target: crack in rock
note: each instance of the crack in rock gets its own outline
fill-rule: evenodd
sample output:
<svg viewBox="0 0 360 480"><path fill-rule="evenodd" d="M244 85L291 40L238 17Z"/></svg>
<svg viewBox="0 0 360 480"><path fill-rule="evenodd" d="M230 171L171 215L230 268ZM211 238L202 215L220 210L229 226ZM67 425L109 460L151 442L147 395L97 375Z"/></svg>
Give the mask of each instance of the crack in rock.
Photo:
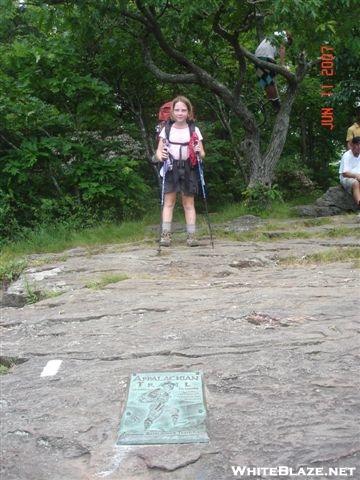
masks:
<svg viewBox="0 0 360 480"><path fill-rule="evenodd" d="M166 459L161 456L153 455L147 455L139 453L136 455L143 460L148 468L152 470L157 470L169 472L173 472L180 469L185 468L199 461L203 454L196 452L192 452L185 460L180 458L170 459Z"/></svg>
<svg viewBox="0 0 360 480"><path fill-rule="evenodd" d="M358 449L353 449L355 450L351 450L348 452L344 452L340 455L332 457L317 459L311 462L312 465L316 464L323 465L331 462L336 463L342 460L353 457L357 456L360 452L360 450Z"/></svg>

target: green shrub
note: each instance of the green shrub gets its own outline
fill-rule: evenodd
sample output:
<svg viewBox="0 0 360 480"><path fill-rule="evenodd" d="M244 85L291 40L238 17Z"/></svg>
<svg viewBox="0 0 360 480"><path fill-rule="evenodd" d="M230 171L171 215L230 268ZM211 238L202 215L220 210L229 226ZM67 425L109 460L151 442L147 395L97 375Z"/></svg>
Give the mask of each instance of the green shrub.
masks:
<svg viewBox="0 0 360 480"><path fill-rule="evenodd" d="M279 189L277 184L273 184L270 188L263 185L259 184L259 185L249 188L243 191L244 202L250 213L258 214L262 213L267 210L270 210L274 202L282 202L282 194Z"/></svg>
<svg viewBox="0 0 360 480"><path fill-rule="evenodd" d="M281 159L275 169L275 175L274 179L282 193L284 200L290 200L294 198L310 194L318 187L312 179L312 170L301 162L299 158L293 157L286 157Z"/></svg>

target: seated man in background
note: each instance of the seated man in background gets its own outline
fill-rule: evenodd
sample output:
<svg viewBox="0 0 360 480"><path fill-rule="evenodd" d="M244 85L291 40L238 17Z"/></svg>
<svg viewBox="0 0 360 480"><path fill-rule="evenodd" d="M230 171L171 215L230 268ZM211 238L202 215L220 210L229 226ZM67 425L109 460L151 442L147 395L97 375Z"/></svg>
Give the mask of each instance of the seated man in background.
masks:
<svg viewBox="0 0 360 480"><path fill-rule="evenodd" d="M351 142L354 137L359 136L360 136L360 101L356 101L354 106L355 108L355 115L356 121L348 128L346 137L347 147L349 150L351 147Z"/></svg>
<svg viewBox="0 0 360 480"><path fill-rule="evenodd" d="M360 210L360 136L356 136L352 138L351 145L350 149L343 154L340 164L339 171L340 182L342 186L348 193L352 195L359 210Z"/></svg>

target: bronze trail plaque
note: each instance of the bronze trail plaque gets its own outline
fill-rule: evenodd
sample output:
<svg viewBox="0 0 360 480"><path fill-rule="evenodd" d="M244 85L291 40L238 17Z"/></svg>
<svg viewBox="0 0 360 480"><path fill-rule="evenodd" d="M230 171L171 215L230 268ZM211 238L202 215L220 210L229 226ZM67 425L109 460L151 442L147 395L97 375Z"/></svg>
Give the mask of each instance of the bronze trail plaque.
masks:
<svg viewBox="0 0 360 480"><path fill-rule="evenodd" d="M176 372L134 373L130 376L126 405L121 419L117 445L159 444L182 443L204 443L209 441L206 429L206 411L203 380L202 372Z"/></svg>

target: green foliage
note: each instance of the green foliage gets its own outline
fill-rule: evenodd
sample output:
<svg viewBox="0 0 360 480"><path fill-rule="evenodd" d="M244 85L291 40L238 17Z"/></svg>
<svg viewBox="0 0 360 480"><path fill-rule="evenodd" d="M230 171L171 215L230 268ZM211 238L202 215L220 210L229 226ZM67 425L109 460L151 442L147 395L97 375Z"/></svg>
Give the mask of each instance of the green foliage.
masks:
<svg viewBox="0 0 360 480"><path fill-rule="evenodd" d="M282 157L275 170L275 181L282 193L284 200L289 200L305 195L309 195L316 190L316 184L310 179L313 177L313 173L310 168L305 165L300 159L299 156L293 156L289 157Z"/></svg>
<svg viewBox="0 0 360 480"><path fill-rule="evenodd" d="M0 375L5 374L8 372L9 368L9 367L6 366L1 363L0 364Z"/></svg>
<svg viewBox="0 0 360 480"><path fill-rule="evenodd" d="M227 203L231 203L239 200L246 185L245 181L241 173L236 159L234 153L233 146L219 122L201 121L198 125L205 139L206 156L204 162L204 174L206 185L206 193L209 204L218 207ZM201 110L201 116L205 118L207 114L206 110ZM222 136L226 138L218 138Z"/></svg>
<svg viewBox="0 0 360 480"><path fill-rule="evenodd" d="M13 206L12 197L9 193L7 193L2 189L0 189L0 247L7 242L8 239L19 234L21 231L21 226L16 218L16 211Z"/></svg>
<svg viewBox="0 0 360 480"><path fill-rule="evenodd" d="M352 105L360 90L358 53L360 40L356 0L273 0L269 2L252 2L201 0L195 2L146 0L141 2L80 1L76 2L26 2L26 8L19 9L16 1L3 0L0 21L0 53L2 61L0 76L0 169L0 246L16 238L25 238L31 229L41 229L56 222L65 229L92 227L102 220L122 222L145 214L158 200L153 173L145 159L152 153L154 129L158 105L180 93L188 95L195 106L205 140L207 154L204 165L208 200L214 209L228 202L239 202L244 196L256 211L280 198L280 190L286 199L298 194L311 193L311 183L324 189L337 180L335 165L344 146L346 129L353 120ZM216 13L221 10L221 26L253 52L260 34L270 34L280 28L292 30L294 43L287 53L287 61L294 72L302 51L314 65L299 89L291 117L288 138L274 179L278 187L263 191L246 191L251 160L244 160L241 150L244 134L242 119L205 88L156 78L145 68L139 41L145 24L133 20L141 15L138 5L148 8L160 18L164 36L178 51L231 92L239 88L238 81L242 77L241 97L260 125L262 151L266 150L272 137L273 117L269 116L251 64L237 62L237 52L213 28ZM335 57L334 93L332 98L322 99L320 67L315 61L323 44L333 46ZM165 72L187 74L186 64L177 63L149 36L154 62ZM335 128L332 132L321 126L320 112L325 103L334 106ZM284 96L286 81L278 75L278 83Z"/></svg>
<svg viewBox="0 0 360 480"><path fill-rule="evenodd" d="M13 255L0 255L0 280L6 283L10 283L16 280L27 265L26 261L22 259L19 260L16 255L12 254Z"/></svg>
<svg viewBox="0 0 360 480"><path fill-rule="evenodd" d="M14 218L12 226L8 224L4 233L17 233L16 225L20 223L24 226L34 226L43 222L52 222L54 218L61 221L68 218L79 219L79 223L87 225L86 219L94 218L131 219L146 211L146 199L150 198L151 190L143 181L140 162L118 154L112 141L101 141L85 140L80 143L64 139L62 143L57 139L40 138L24 141L19 149L13 150L2 157L3 171L7 179L7 184L3 184L3 192L0 198L0 214L3 219ZM118 143L117 148L123 149Z"/></svg>
<svg viewBox="0 0 360 480"><path fill-rule="evenodd" d="M41 292L37 287L35 283L30 283L29 281L25 281L25 296L26 304L32 304L36 303L41 300L43 296Z"/></svg>
<svg viewBox="0 0 360 480"><path fill-rule="evenodd" d="M28 7L22 15L15 11L0 22L3 32L10 29L15 21L21 28L13 41L4 42L0 47L2 58L2 71L0 75L0 90L2 122L0 129L0 164L3 174L0 180L0 227L2 239L15 238L26 228L58 220L86 226L104 218L121 219L134 217L144 211L146 200L151 191L144 181L139 160L141 153L138 147L127 156L129 147L127 140L103 139L99 133L115 123L117 113L114 108L111 87L89 73L79 50L75 49L74 36L68 29L64 18L53 17L53 8ZM28 22L33 26L28 29Z"/></svg>
<svg viewBox="0 0 360 480"><path fill-rule="evenodd" d="M249 187L243 192L244 202L248 209L252 213L260 213L271 209L273 203L276 202L282 201L282 195L277 184L270 185L272 187L266 187L260 184L253 187Z"/></svg>

